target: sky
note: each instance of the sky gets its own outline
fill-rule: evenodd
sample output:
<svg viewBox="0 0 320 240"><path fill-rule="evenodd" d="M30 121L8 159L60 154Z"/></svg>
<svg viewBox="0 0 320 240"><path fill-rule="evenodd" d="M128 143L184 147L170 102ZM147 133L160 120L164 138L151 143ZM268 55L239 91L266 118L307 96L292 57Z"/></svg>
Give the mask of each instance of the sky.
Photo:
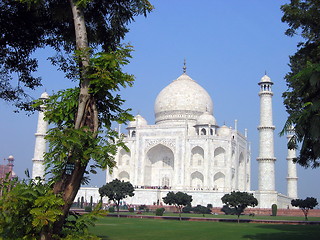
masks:
<svg viewBox="0 0 320 240"><path fill-rule="evenodd" d="M276 180L276 191L286 194L287 160L286 137L278 136L287 118L281 95L286 89L285 74L290 70L288 66L289 56L296 53L299 37L290 38L284 34L287 25L281 22L282 13L280 9L281 5L290 2L283 0L228 0L224 1L210 0L150 0L156 9L145 18L139 17L129 25L130 30L123 42L132 44L134 48L133 57L130 64L123 69L127 72L136 76L134 87L123 89L119 92L126 101L125 108L131 108L133 115L141 114L150 124L154 124L154 102L157 95L162 89L182 74L184 58L186 60L187 74L205 88L212 98L214 105L214 115L219 126L224 124L234 127L234 121L238 119L238 130L244 134L244 129L248 129L248 138L251 143L251 190L257 190L258 186L258 162L257 164L259 135L257 128L259 124L259 87L257 83L266 72L274 83L273 90L273 120L276 127L275 134ZM25 113L13 113L14 108L10 104L0 101L1 116L0 121L0 157L5 160L10 154L15 157L14 170L21 179L25 177L24 172L27 168L32 173L32 162L37 121L37 114L28 117ZM63 73L57 71L46 59L54 53L46 49L34 53L40 64L38 75L42 77L44 86L29 94L37 99L44 90L51 94L59 90L74 85L71 81L65 79ZM311 184L320 182L319 169L305 169L298 166L298 195L300 199L310 196L320 198L320 192ZM92 180L90 186L102 186L105 182L105 173L101 171L97 175L91 176ZM127 132L123 125L122 131Z"/></svg>

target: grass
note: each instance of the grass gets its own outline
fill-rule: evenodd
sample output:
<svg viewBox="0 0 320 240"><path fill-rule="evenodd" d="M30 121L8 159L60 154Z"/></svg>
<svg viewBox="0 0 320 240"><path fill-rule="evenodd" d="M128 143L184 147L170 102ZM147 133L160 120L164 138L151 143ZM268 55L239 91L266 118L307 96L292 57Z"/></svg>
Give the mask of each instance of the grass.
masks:
<svg viewBox="0 0 320 240"><path fill-rule="evenodd" d="M304 221L305 219L303 214L301 211L301 216L261 216L257 215L253 217L246 215L244 215L240 216L240 219L251 219L272 220L285 220ZM205 214L205 218L222 218L233 219L237 219L237 215L226 215L222 214L218 215L209 214ZM203 217L203 215L201 214L186 213L182 213L181 217ZM320 221L320 217L308 217L309 222L310 221ZM124 212L120 212L120 215L139 215L135 212L136 213ZM180 215L177 213L165 213L164 216L173 216L177 217ZM155 216L155 212L142 212L141 216L142 215L150 215ZM111 213L115 215L117 214L115 213Z"/></svg>
<svg viewBox="0 0 320 240"><path fill-rule="evenodd" d="M99 218L96 224L97 225L89 230L105 240L150 240L195 240L193 239L201 240L225 240L251 239L254 240L299 240L303 239L314 240L319 240L320 230L319 225L276 225L272 224L236 223L207 222L185 221L150 219L148 219L103 217L105 218Z"/></svg>

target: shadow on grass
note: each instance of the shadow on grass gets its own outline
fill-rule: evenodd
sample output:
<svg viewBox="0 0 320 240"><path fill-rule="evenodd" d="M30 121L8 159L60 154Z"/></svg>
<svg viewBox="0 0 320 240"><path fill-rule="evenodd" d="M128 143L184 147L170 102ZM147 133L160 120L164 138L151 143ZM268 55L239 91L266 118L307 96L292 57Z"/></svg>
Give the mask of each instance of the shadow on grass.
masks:
<svg viewBox="0 0 320 240"><path fill-rule="evenodd" d="M249 235L243 235L241 239L263 240L299 240L303 239L314 240L319 240L320 238L320 230L319 226L312 226L290 225L272 225L274 224L266 225L255 226L259 228L263 229L263 233L257 233ZM275 233L274 230L279 231L278 233ZM268 230L270 230L270 233L268 233Z"/></svg>

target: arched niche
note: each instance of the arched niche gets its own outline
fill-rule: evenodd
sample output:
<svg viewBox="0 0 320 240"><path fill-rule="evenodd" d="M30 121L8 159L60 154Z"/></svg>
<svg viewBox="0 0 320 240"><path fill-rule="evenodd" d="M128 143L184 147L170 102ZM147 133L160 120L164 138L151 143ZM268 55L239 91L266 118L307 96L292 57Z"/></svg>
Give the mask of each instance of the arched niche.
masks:
<svg viewBox="0 0 320 240"><path fill-rule="evenodd" d="M144 171L144 185L149 186L161 186L162 184L162 178L165 176L169 178L169 183L172 183L172 179L174 167L174 155L172 150L166 146L162 145L163 144L159 144L149 149L149 150L146 155Z"/></svg>
<svg viewBox="0 0 320 240"><path fill-rule="evenodd" d="M219 147L215 149L214 154L214 165L217 166L225 166L226 164L225 153L225 149L221 147Z"/></svg>
<svg viewBox="0 0 320 240"><path fill-rule="evenodd" d="M130 150L128 153L125 149L121 149L120 151L119 158L118 166L120 166L129 165L130 163L131 155Z"/></svg>
<svg viewBox="0 0 320 240"><path fill-rule="evenodd" d="M199 166L203 165L204 157L204 151L201 147L197 146L193 148L191 152L191 166Z"/></svg>
<svg viewBox="0 0 320 240"><path fill-rule="evenodd" d="M223 191L225 187L225 175L221 172L219 172L215 174L214 177L214 187L216 190Z"/></svg>
<svg viewBox="0 0 320 240"><path fill-rule="evenodd" d="M239 156L239 160L238 177L238 189L241 191L245 191L246 189L245 190L246 182L246 175L245 162L244 158L245 160L243 153L241 152Z"/></svg>
<svg viewBox="0 0 320 240"><path fill-rule="evenodd" d="M191 182L190 184L192 188L194 188L198 189L203 187L203 184L204 178L203 174L198 171L196 171L191 174L191 179L190 177Z"/></svg>
<svg viewBox="0 0 320 240"><path fill-rule="evenodd" d="M119 180L121 180L126 181L124 182L130 181L130 176L128 172L124 171L123 171L119 173Z"/></svg>

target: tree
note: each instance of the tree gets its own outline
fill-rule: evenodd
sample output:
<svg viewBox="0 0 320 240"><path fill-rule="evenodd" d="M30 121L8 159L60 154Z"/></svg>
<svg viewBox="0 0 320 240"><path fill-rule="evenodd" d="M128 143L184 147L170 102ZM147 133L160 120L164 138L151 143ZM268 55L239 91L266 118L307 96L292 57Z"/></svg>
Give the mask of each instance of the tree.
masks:
<svg viewBox="0 0 320 240"><path fill-rule="evenodd" d="M294 199L291 201L291 205L295 207L299 207L303 212L305 216L305 220L308 221L308 218L307 218L309 210L312 209L318 205L317 199L312 197L307 197L307 198L303 200L304 199Z"/></svg>
<svg viewBox="0 0 320 240"><path fill-rule="evenodd" d="M291 131L293 126L295 132L288 144L288 149L297 149L298 143L302 143L299 155L295 161L302 166L315 168L320 166L319 158L320 154L320 97L319 93L320 89L320 51L319 47L320 39L320 2L316 0L291 0L291 2L280 7L283 13L282 21L287 23L290 27L286 30L285 34L291 37L295 35L300 35L304 40L299 43L297 52L292 56L290 56L290 66L291 70L285 77L288 89L283 93L284 103L287 111L289 115L281 134Z"/></svg>
<svg viewBox="0 0 320 240"><path fill-rule="evenodd" d="M134 196L134 188L130 182L125 182L122 180L121 182L118 178L104 185L100 188L99 189L99 193L101 197L102 197L106 196L107 197L115 203L117 210L118 218L119 216L119 211L120 201L125 198L129 196L131 197Z"/></svg>
<svg viewBox="0 0 320 240"><path fill-rule="evenodd" d="M258 205L258 201L257 200L253 195L252 193L242 192L236 191L238 192L234 191L229 194L225 194L221 199L224 204L235 211L238 217L238 222L239 224L239 219L242 212L249 206L254 207Z"/></svg>
<svg viewBox="0 0 320 240"><path fill-rule="evenodd" d="M70 209L81 183L86 181L85 174L90 171L94 173L96 168L111 169L116 165L113 159L118 147L125 147L121 140L117 140L117 134L111 130L111 124L114 120L120 123L132 118L128 111L121 108L123 101L119 95L114 93L121 87L132 86L133 76L122 71L122 67L129 63L131 48L127 46L122 46L120 42L128 31L127 24L134 20L134 16L145 15L151 11L152 7L148 0L50 0L37 1L29 0L0 0L0 29L1 33L0 48L0 98L14 103L19 109L30 110L37 109L42 102L31 106L30 98L27 94L28 90L41 86L41 79L34 76L38 66L37 60L31 56L39 48L50 47L57 53L49 60L65 73L66 77L77 82L77 87L60 91L49 98L46 102L46 119L54 127L48 132L49 150L45 157L46 164L51 177L49 181L54 194L61 197L64 203L61 209L62 214L41 234L41 239L52 239L54 235L62 238L62 230ZM93 160L94 164L88 167L89 160Z"/></svg>
<svg viewBox="0 0 320 240"><path fill-rule="evenodd" d="M171 191L169 192L168 192L167 196L163 198L164 203L166 204L173 205L177 208L179 213L179 218L181 222L181 212L183 207L191 204L192 200L192 196L189 195L185 193L178 191L180 192L175 193Z"/></svg>

